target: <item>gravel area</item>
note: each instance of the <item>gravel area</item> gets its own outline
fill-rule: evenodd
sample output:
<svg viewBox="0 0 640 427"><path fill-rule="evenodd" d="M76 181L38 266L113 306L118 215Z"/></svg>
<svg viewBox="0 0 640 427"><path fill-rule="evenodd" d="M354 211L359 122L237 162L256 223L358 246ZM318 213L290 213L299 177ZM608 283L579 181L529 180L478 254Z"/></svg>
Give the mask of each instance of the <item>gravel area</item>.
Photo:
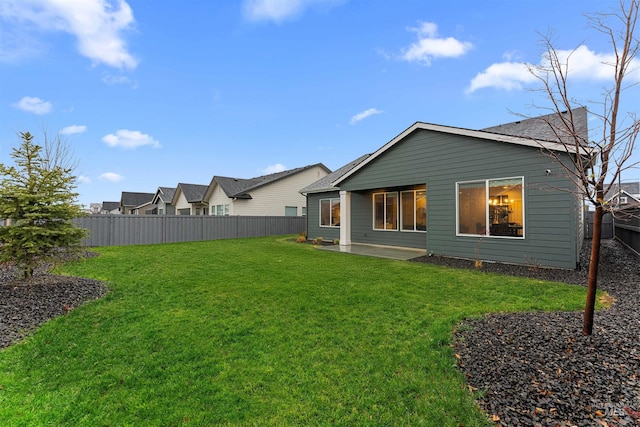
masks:
<svg viewBox="0 0 640 427"><path fill-rule="evenodd" d="M25 337L42 324L51 319L64 314L88 301L97 299L105 295L109 289L100 281L74 277L53 275L48 273L50 266L44 266L38 269L30 280L21 280L17 270L12 263L2 263L0 267L0 348L5 348Z"/></svg>
<svg viewBox="0 0 640 427"><path fill-rule="evenodd" d="M469 390L477 395L477 402L495 424L501 426L640 426L640 260L616 240L603 240L598 285L616 299L610 309L597 311L594 317L594 335L582 337L582 312L545 312L506 314L492 314L479 319L467 319L458 326L453 337L458 368L466 375ZM580 270L568 271L484 263L481 270L586 285L590 242L585 242ZM415 260L465 268L474 268L473 261L454 260L441 257L425 257Z"/></svg>

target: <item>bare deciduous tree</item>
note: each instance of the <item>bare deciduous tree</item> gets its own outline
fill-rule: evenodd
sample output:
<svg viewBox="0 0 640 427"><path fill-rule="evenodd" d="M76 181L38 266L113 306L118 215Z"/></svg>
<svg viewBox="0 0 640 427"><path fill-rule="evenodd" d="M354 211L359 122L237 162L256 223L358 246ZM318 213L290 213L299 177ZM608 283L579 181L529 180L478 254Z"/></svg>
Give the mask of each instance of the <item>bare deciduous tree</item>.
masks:
<svg viewBox="0 0 640 427"><path fill-rule="evenodd" d="M73 172L78 168L79 162L75 157L67 139L62 135L59 132L52 137L43 126L42 131L43 138L42 149L42 157L44 160L47 168L52 169L58 167Z"/></svg>
<svg viewBox="0 0 640 427"><path fill-rule="evenodd" d="M544 59L541 65L530 65L529 70L541 83L541 90L549 101L553 119L548 121L548 126L569 152L582 154L571 157L569 165L559 154L550 151L546 152L555 158L586 200L595 207L593 232L583 329L583 335L591 335L593 331L593 317L595 305L600 248L602 218L605 213L614 211L605 199L624 171L637 165L630 161L640 128L640 124L634 113L622 113L620 109L624 92L635 84L628 82L630 72L638 72L638 55L640 48L640 41L635 31L638 20L638 11L640 0L620 0L619 10L614 13L600 13L588 17L592 27L606 36L613 50L612 60L602 64L611 67L611 83L604 89L603 100L589 103L592 108L572 97L569 82L574 50L568 55L556 48L550 35L543 37ZM583 107L600 122L601 133L596 141L584 140L584 133L577 129L572 113L577 107Z"/></svg>

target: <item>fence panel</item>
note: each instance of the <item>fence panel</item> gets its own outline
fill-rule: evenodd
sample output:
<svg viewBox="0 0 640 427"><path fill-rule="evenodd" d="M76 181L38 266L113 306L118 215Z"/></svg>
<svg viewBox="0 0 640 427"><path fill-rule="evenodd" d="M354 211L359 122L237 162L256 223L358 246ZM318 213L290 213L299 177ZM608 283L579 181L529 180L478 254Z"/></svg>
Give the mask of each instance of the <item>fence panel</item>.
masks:
<svg viewBox="0 0 640 427"><path fill-rule="evenodd" d="M605 239L609 239L614 237L613 228L613 219L610 213L605 213L602 220L601 233L601 238ZM588 211L586 216L587 222L587 226L585 232L585 238L590 239L593 237L594 211Z"/></svg>
<svg viewBox="0 0 640 427"><path fill-rule="evenodd" d="M82 243L86 246L105 246L180 242L223 239L291 234L298 234L306 229L306 217L204 216L157 215L94 215L75 219L74 223L78 226L89 230L90 234Z"/></svg>
<svg viewBox="0 0 640 427"><path fill-rule="evenodd" d="M636 254L640 255L640 209L637 209L625 212L617 217L614 222L614 227L615 237L633 250Z"/></svg>

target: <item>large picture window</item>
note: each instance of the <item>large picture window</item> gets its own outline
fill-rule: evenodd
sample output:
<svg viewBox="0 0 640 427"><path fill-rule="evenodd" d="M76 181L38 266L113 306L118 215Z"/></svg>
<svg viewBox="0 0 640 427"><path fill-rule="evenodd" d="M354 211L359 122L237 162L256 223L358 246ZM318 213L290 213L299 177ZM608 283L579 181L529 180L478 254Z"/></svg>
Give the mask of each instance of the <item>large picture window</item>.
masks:
<svg viewBox="0 0 640 427"><path fill-rule="evenodd" d="M325 227L340 227L340 198L333 198L331 199L320 199L320 226Z"/></svg>
<svg viewBox="0 0 640 427"><path fill-rule="evenodd" d="M398 230L398 192L391 192L389 193L377 193L373 195L373 201L374 221L373 228L376 230Z"/></svg>
<svg viewBox="0 0 640 427"><path fill-rule="evenodd" d="M523 177L466 182L457 184L457 234L523 238L524 234Z"/></svg>
<svg viewBox="0 0 640 427"><path fill-rule="evenodd" d="M418 190L401 191L401 231L426 231L426 190L422 189Z"/></svg>

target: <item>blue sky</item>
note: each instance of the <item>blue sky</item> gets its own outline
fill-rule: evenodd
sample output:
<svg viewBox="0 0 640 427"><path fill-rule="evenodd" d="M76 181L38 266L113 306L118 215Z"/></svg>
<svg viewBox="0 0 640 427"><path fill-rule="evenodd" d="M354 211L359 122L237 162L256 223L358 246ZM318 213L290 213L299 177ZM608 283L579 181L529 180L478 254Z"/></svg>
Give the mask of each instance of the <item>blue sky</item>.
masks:
<svg viewBox="0 0 640 427"><path fill-rule="evenodd" d="M571 80L574 97L580 101L599 100L608 81L600 76L602 58L612 53L607 38L590 27L583 13L615 11L618 0L457 1L379 0L189 0L179 1L119 0L0 0L0 162L8 163L11 148L19 143L17 132L29 131L35 135L63 133L79 162L79 201L83 204L119 200L122 191L155 192L158 186L176 186L178 182L208 184L214 174L246 178L321 162L333 170L361 155L374 151L417 121L477 129L520 119L515 113L533 116L547 113L531 105L549 106L523 65L541 63L541 35L553 30L555 46L562 51L580 47ZM638 88L630 88L623 111L638 111ZM628 172L623 179L640 179L638 169ZM640 70L635 70L629 81L640 82Z"/></svg>

